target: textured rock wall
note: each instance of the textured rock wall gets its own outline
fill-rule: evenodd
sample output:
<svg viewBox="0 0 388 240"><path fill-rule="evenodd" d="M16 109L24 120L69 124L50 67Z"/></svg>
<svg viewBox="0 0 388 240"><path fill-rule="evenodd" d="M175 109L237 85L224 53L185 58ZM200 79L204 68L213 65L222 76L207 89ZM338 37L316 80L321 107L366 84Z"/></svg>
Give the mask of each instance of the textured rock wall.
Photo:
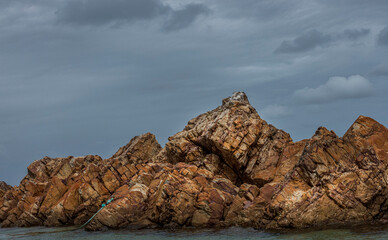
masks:
<svg viewBox="0 0 388 240"><path fill-rule="evenodd" d="M0 181L0 222L2 227L44 225L49 226L80 225L92 216L108 198L113 197L114 201L102 210L86 228L92 230L105 228L142 227L205 227L250 226L258 228L299 228L332 224L339 225L371 222L388 223L388 132L386 128L371 118L360 116L342 138L321 126L311 138L294 143L289 135L262 120L243 92L238 92L223 100L222 105L189 121L184 130L171 137L165 147L161 148L152 134L148 133L134 138L110 158L104 160L97 156L57 158L43 158L32 163L28 168L28 174L17 187L11 187Z"/></svg>

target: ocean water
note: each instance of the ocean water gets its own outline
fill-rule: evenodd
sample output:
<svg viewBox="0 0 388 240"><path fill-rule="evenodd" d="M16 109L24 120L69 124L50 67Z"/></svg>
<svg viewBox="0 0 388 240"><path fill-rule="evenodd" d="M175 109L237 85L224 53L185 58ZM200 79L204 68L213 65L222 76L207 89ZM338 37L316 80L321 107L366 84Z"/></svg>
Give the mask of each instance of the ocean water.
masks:
<svg viewBox="0 0 388 240"><path fill-rule="evenodd" d="M352 229L338 229L312 230L281 232L268 232L260 231L250 228L231 228L214 230L210 229L205 229L192 231L188 230L171 231L159 230L114 230L95 232L89 232L82 230L69 231L69 228L47 228L43 227L21 228L6 228L0 229L0 239L69 239L73 240L78 239L92 240L105 239L123 239L140 240L151 239L164 240L187 239L216 240L220 239L231 240L239 239L248 240L254 239L275 240L286 239L305 240L309 239L313 240L344 239L344 240L351 239L370 239L377 240L388 239L388 227L377 227L370 226L366 227L359 227Z"/></svg>

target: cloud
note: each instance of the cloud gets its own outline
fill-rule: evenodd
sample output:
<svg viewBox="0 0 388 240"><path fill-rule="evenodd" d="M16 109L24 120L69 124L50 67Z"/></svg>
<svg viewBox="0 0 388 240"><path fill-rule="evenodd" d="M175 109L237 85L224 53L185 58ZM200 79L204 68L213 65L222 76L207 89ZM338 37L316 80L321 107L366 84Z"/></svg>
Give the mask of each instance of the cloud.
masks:
<svg viewBox="0 0 388 240"><path fill-rule="evenodd" d="M172 12L168 19L165 23L163 27L163 30L168 32L173 31L179 30L186 27L190 25L201 15L205 15L210 13L210 9L208 8L204 5L202 4L193 3L186 5L183 9L177 10Z"/></svg>
<svg viewBox="0 0 388 240"><path fill-rule="evenodd" d="M133 0L129 1L125 0L113 0L109 1L101 0L85 0L81 1L77 0L70 0L72 1L67 1L65 5L57 11L58 22L75 25L87 25L91 26L112 25L117 25L142 20L149 20L164 16L164 22L162 30L167 32L179 30L192 24L200 15L204 15L210 13L210 10L205 5L197 3L191 3L186 5L181 9L176 10L159 0Z"/></svg>
<svg viewBox="0 0 388 240"><path fill-rule="evenodd" d="M369 80L359 75L354 75L347 78L345 77L331 77L325 84L321 85L316 88L308 88L308 87L301 89L295 91L293 95L294 99L301 103L308 104L318 104L330 102L337 100L355 98L360 98L367 97L373 95L374 91L372 85Z"/></svg>
<svg viewBox="0 0 388 240"><path fill-rule="evenodd" d="M72 0L66 2L66 4L57 12L59 21L60 22L78 25L95 25L95 26L113 23L128 22L139 20L151 19L170 11L170 7L157 0L133 0L129 1L125 0L112 0L108 1L104 0Z"/></svg>
<svg viewBox="0 0 388 240"><path fill-rule="evenodd" d="M332 42L343 40L349 40L354 41L366 36L370 33L370 29L345 29L342 33L336 34L326 34L319 31L315 29L308 31L297 37L293 40L287 40L283 41L279 47L275 51L275 53L294 53L303 52L307 51L312 50L318 47L324 47L328 46Z"/></svg>
<svg viewBox="0 0 388 240"><path fill-rule="evenodd" d="M366 29L364 28L362 29L348 29L343 32L340 36L341 37L345 39L352 40L357 40L370 34L370 29Z"/></svg>
<svg viewBox="0 0 388 240"><path fill-rule="evenodd" d="M0 6L4 8L9 6L11 2L12 4L12 1L10 0L3 0L1 1L0 2Z"/></svg>
<svg viewBox="0 0 388 240"><path fill-rule="evenodd" d="M388 62L383 62L385 63L382 63L373 68L372 73L373 75L380 76L388 76Z"/></svg>
<svg viewBox="0 0 388 240"><path fill-rule="evenodd" d="M377 43L380 45L384 46L388 46L388 27L385 27L385 28L381 30L377 38Z"/></svg>
<svg viewBox="0 0 388 240"><path fill-rule="evenodd" d="M276 118L280 118L291 115L291 111L288 107L281 105L275 104L271 104L264 108L263 110L259 111L259 113L264 119L266 118L271 119Z"/></svg>
<svg viewBox="0 0 388 240"><path fill-rule="evenodd" d="M280 46L275 50L275 53L291 53L302 52L314 49L319 46L321 47L325 46L332 41L332 37L330 35L324 34L314 29L309 31L308 31L297 37L293 40L289 41L287 40L282 42Z"/></svg>
<svg viewBox="0 0 388 240"><path fill-rule="evenodd" d="M223 11L223 16L237 19L242 18L254 20L261 22L280 18L278 16L285 16L293 12L300 7L304 3L300 2L292 2L288 0L279 0L275 1L269 0L245 0L241 1L231 0L214 0L206 2L216 2L217 10Z"/></svg>

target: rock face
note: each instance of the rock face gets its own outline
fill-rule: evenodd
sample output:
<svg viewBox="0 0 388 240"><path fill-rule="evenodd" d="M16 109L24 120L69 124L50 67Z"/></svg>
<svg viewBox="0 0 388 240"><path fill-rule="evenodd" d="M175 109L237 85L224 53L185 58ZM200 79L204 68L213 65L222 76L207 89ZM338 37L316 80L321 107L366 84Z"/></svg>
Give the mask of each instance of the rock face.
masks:
<svg viewBox="0 0 388 240"><path fill-rule="evenodd" d="M360 116L342 138L323 127L318 128L312 138L293 143L289 135L262 120L241 91L223 100L222 105L189 121L184 130L170 137L164 149L157 143L155 136L149 133L133 138L127 145L119 149L111 158L103 160L98 156L72 157L54 159L46 157L31 164L28 168L28 174L17 187L11 187L0 181L0 222L2 227L44 225L48 226L79 225L87 221L107 199L113 197L113 202L103 208L87 226L90 231L105 228L144 227L208 227L249 226L266 229L286 228L369 223L388 223L388 129L371 118Z"/></svg>

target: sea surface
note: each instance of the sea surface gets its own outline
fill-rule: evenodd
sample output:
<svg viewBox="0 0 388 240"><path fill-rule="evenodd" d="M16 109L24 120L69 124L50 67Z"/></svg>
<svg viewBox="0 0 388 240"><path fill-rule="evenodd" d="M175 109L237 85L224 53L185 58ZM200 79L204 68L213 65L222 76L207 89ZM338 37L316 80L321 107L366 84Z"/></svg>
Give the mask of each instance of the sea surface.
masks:
<svg viewBox="0 0 388 240"><path fill-rule="evenodd" d="M250 228L231 228L215 230L210 229L194 230L196 231L184 230L175 231L157 230L114 230L95 232L89 232L82 230L71 230L71 228L47 228L43 227L21 228L6 228L0 229L0 239L69 239L73 240L78 239L92 240L105 239L125 239L138 240L151 239L164 240L187 239L216 240L220 239L231 240L238 239L249 240L254 239L275 240L286 239L305 240L310 239L314 240L343 239L370 239L377 240L388 239L388 226L380 227L367 226L354 228L342 229L310 230L281 232L268 232L260 231Z"/></svg>

